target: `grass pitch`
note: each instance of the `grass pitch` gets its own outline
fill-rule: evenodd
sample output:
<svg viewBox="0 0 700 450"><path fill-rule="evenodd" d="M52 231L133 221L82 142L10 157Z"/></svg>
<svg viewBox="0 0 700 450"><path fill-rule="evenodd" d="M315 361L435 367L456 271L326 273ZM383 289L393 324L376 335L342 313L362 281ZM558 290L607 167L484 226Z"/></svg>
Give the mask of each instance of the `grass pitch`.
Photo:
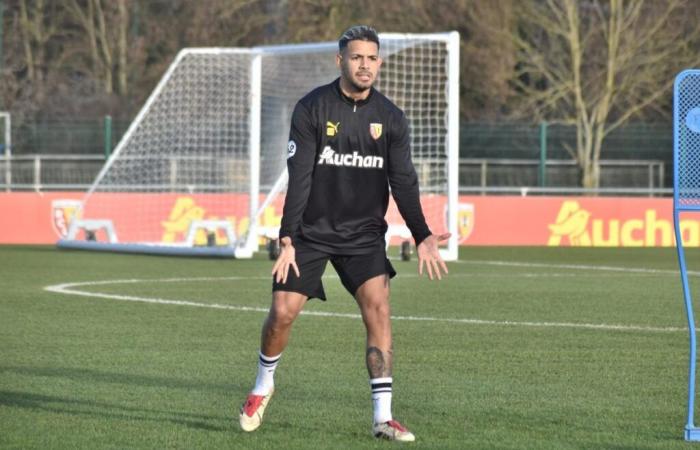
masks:
<svg viewBox="0 0 700 450"><path fill-rule="evenodd" d="M364 330L354 301L343 289L329 264L325 284L329 302L311 301L297 323L276 375L276 391L261 429L248 435L237 427L237 410L254 381L261 323L270 300L270 262L262 257L251 261L192 259L58 251L49 247L0 247L0 448L386 448L398 444L376 441L370 436L371 402L364 360ZM393 411L417 436L416 448L495 449L623 449L690 448L682 439L685 421L688 341L680 282L674 249L465 248L442 283L416 277L416 262L393 261L400 275L392 283L395 351ZM690 270L700 268L700 253L688 254Z"/></svg>

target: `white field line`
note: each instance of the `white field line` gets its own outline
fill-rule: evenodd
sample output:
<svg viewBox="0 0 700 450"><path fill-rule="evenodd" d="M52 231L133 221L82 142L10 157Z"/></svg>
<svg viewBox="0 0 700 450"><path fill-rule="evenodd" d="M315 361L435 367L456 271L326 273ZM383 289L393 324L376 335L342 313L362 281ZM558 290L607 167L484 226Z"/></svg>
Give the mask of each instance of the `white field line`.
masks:
<svg viewBox="0 0 700 450"><path fill-rule="evenodd" d="M236 305L203 303L189 300L177 300L83 291L75 288L94 286L120 284L218 281L250 280L252 279L269 280L271 276L254 276L250 277L208 277L186 278L140 279L106 280L100 281L65 283L43 287L44 290L55 293L78 296L155 304L185 306L251 312L267 313L269 308L252 307ZM464 318L451 318L404 316L392 316L392 320L404 321L453 323L481 325L536 327L586 329L614 331L671 332L687 331L686 327L657 327L630 325L583 323L557 322L503 321ZM637 268L629 268L605 266L570 265L558 265L534 263L522 263L499 261L459 261L462 263L501 266L548 268L624 272L622 273L669 274L678 275L677 271ZM309 316L360 319L360 314L313 311L302 311L301 314ZM415 277L417 274L403 275L403 277ZM458 274L458 276L471 276L467 274ZM693 275L700 274L693 271Z"/></svg>
<svg viewBox="0 0 700 450"><path fill-rule="evenodd" d="M457 263L462 264L496 266L513 267L536 268L580 270L612 272L618 272L640 274L651 274L674 275L680 276L680 270L655 269L645 268L636 268L609 266L578 265L574 264L556 264L536 263L522 262L478 260L459 260L450 262L449 264ZM687 271L688 275L695 276L699 276L700 272L696 271Z"/></svg>

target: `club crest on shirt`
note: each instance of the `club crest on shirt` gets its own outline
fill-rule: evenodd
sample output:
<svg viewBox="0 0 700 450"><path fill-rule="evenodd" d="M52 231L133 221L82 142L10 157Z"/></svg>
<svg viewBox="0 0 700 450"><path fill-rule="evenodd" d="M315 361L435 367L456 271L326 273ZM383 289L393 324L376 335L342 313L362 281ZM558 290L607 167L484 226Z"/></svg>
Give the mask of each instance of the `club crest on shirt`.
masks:
<svg viewBox="0 0 700 450"><path fill-rule="evenodd" d="M380 123L370 123L370 134L373 139L376 140L380 138L382 134L382 124Z"/></svg>
<svg viewBox="0 0 700 450"><path fill-rule="evenodd" d="M287 152L288 150L287 157L288 159L292 157L293 157L296 152L297 147L295 142L294 140L290 140L288 143L288 147Z"/></svg>
<svg viewBox="0 0 700 450"><path fill-rule="evenodd" d="M334 124L334 123L330 121L327 121L326 127L326 133L328 137L336 136L339 132L340 121Z"/></svg>

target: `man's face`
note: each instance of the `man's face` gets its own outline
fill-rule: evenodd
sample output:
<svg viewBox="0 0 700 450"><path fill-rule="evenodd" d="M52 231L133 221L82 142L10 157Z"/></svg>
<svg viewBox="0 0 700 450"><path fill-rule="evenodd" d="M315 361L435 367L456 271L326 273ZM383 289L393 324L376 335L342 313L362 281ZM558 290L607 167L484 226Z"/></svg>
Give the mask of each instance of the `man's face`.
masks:
<svg viewBox="0 0 700 450"><path fill-rule="evenodd" d="M382 62L379 56L377 44L370 41L354 40L349 42L347 46L341 53L337 55L336 61L341 71L341 77L357 91L364 91L370 88L376 79Z"/></svg>

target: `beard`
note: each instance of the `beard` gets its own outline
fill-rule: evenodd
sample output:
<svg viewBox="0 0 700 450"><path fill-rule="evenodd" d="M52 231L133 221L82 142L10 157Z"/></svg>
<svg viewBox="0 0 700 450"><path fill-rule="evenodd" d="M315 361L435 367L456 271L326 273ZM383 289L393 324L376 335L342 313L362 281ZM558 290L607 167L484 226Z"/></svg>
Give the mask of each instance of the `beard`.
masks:
<svg viewBox="0 0 700 450"><path fill-rule="evenodd" d="M368 72L364 72L370 74L370 81L365 82L355 79L354 75L351 71L349 67L342 65L342 73L343 77L352 87L352 88L358 92L362 92L370 89L374 81L374 77Z"/></svg>

